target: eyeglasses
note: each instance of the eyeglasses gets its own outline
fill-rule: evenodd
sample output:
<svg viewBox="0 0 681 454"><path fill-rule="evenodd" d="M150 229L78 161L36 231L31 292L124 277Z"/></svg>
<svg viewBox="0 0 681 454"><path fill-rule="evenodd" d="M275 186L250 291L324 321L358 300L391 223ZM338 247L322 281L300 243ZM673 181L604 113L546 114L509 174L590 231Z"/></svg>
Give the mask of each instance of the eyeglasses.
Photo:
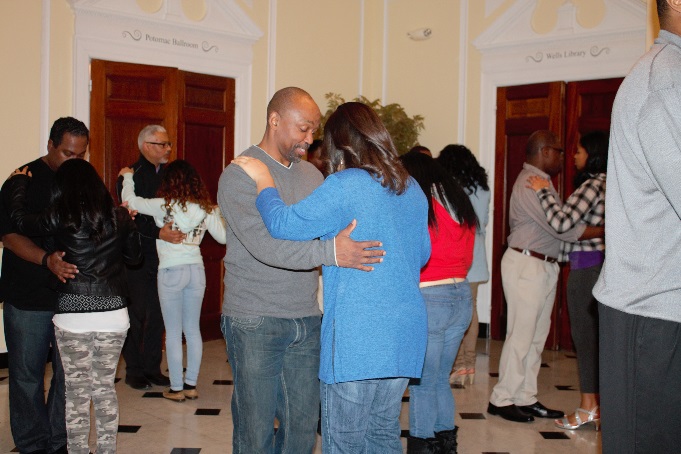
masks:
<svg viewBox="0 0 681 454"><path fill-rule="evenodd" d="M146 143L159 146L166 148L172 148L172 142L168 141L169 142L144 142Z"/></svg>

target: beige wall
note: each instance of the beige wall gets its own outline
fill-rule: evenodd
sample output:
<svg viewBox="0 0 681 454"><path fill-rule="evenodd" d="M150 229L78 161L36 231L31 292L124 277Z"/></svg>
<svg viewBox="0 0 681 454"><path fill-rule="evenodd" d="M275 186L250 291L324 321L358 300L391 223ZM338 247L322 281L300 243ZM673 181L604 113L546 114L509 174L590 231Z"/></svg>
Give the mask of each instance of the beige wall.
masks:
<svg viewBox="0 0 681 454"><path fill-rule="evenodd" d="M447 144L463 140L477 154L480 125L480 55L471 42L519 0L494 1L498 8L485 16L485 0L469 0L463 33L467 42L465 56L459 53L461 2L450 0L277 0L236 0L240 7L264 33L253 49L251 140L256 143L262 136L266 104L272 90L293 84L307 89L325 111L327 92L337 92L349 99L362 94L372 99L385 97L383 101L401 103L410 115L419 114L425 116L425 129L419 141L437 151ZM56 118L73 113L73 14L67 0L31 1L5 0L0 3L0 53L4 56L3 70L0 74L0 133L4 139L0 155L0 176L8 174L13 168L42 154L46 144L40 143L42 114L47 128ZM50 8L49 35L48 95L41 106L42 5ZM434 32L429 40L415 41L408 39L406 32L427 26ZM460 73L465 75L466 102L462 111L459 101ZM657 31L653 13L649 22L649 42ZM463 137L458 136L459 125L465 126ZM200 0L189 4L202 8ZM269 10L274 3L277 11Z"/></svg>
<svg viewBox="0 0 681 454"><path fill-rule="evenodd" d="M2 142L0 149L0 179L4 179L16 166L40 156L42 150L40 142L39 125L41 107L40 102L41 58L41 2L37 1L24 2L14 1L3 1L0 17L0 54L3 58L3 68L0 72L0 135Z"/></svg>

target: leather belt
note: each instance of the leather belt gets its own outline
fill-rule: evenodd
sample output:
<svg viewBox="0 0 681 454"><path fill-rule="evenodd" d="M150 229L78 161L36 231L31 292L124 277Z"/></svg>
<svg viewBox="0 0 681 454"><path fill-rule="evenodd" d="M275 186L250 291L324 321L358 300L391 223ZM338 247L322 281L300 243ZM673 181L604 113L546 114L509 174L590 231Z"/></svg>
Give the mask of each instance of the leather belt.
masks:
<svg viewBox="0 0 681 454"><path fill-rule="evenodd" d="M536 258L549 263L556 263L557 259L552 257L546 256L543 254L527 249L523 249L512 247L510 248L522 254Z"/></svg>

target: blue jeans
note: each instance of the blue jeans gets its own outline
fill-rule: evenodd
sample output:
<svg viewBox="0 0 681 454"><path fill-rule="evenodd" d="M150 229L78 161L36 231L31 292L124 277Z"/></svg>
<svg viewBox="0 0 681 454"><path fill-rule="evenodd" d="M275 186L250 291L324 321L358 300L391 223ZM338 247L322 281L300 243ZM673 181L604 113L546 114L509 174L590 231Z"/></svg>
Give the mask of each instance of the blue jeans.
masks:
<svg viewBox="0 0 681 454"><path fill-rule="evenodd" d="M171 389L178 391L183 389L183 360L182 333L185 337L187 348L187 366L184 380L187 384L196 386L202 357L202 339L200 331L200 318L202 303L206 286L205 270L203 264L190 264L158 269L158 290L162 314L166 332L166 351Z"/></svg>
<svg viewBox="0 0 681 454"><path fill-rule="evenodd" d="M326 454L370 454L403 453L400 438L401 431L399 421L402 398L408 383L408 378L385 378L338 383L332 384L320 383L322 406L322 451Z"/></svg>
<svg viewBox="0 0 681 454"><path fill-rule="evenodd" d="M409 412L410 426L410 435L419 438L431 438L437 432L454 429L455 404L448 378L463 336L470 323L472 314L471 293L469 283L466 281L462 283L421 288L426 305L428 321L428 335L426 353L421 380L416 380L409 386L410 396Z"/></svg>
<svg viewBox="0 0 681 454"><path fill-rule="evenodd" d="M315 444L319 410L319 386L318 373L319 365L321 316L316 316L294 319L285 319L259 316L248 318L229 317L222 315L221 328L227 344L227 350L234 380L234 390L231 403L233 423L233 454L269 454L273 453L300 454L311 453ZM279 428L274 436L274 417L279 421Z"/></svg>
<svg viewBox="0 0 681 454"><path fill-rule="evenodd" d="M6 341L8 350L10 426L15 445L21 453L42 450L52 452L67 444L65 418L65 395L64 374L54 334L54 326L52 322L53 311L27 311L18 309L7 303L4 306L4 321ZM52 345L51 359L53 374L46 403L45 399L44 380L46 363Z"/></svg>

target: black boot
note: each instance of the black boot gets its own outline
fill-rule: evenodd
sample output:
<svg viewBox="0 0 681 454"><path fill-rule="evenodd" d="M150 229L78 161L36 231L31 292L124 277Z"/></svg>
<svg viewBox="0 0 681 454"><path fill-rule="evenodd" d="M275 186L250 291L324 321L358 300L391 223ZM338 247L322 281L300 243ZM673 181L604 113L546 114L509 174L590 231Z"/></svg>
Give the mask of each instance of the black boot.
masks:
<svg viewBox="0 0 681 454"><path fill-rule="evenodd" d="M457 454L457 437L458 427L455 426L455 428L451 430L443 431L435 433L436 439L439 445L440 453L445 454Z"/></svg>
<svg viewBox="0 0 681 454"><path fill-rule="evenodd" d="M407 454L436 454L440 452L438 448L438 441L434 438L428 438L426 439L409 436L407 439Z"/></svg>

